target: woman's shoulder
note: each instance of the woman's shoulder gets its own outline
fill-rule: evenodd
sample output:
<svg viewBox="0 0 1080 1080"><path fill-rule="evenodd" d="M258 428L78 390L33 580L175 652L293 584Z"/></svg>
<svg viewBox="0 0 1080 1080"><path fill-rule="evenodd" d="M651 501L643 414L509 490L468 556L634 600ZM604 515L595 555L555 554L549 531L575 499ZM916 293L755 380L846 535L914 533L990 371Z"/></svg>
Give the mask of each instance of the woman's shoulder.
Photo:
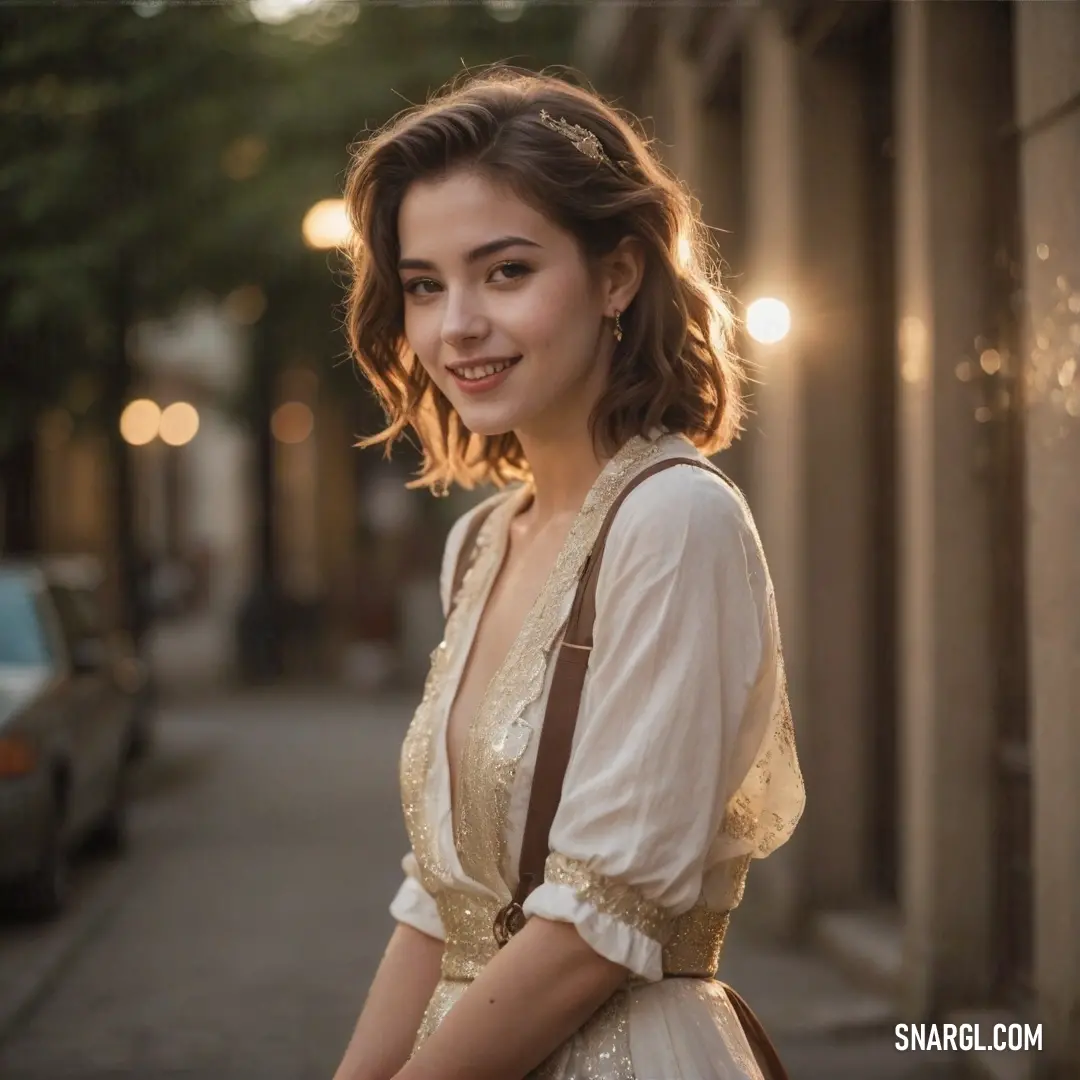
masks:
<svg viewBox="0 0 1080 1080"><path fill-rule="evenodd" d="M691 447L665 449L664 458L678 462L645 478L628 493L612 524L611 539L616 542L638 538L641 543L662 543L667 549L673 543L683 545L702 543L715 546L732 539L758 547L757 531L746 499L736 486Z"/></svg>

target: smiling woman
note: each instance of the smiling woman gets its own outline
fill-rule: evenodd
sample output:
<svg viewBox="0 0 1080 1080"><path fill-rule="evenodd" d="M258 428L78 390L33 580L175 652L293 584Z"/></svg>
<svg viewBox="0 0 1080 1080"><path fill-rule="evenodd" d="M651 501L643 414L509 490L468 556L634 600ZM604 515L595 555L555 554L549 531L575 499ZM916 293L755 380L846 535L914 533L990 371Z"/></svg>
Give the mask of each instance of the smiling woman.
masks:
<svg viewBox="0 0 1080 1080"><path fill-rule="evenodd" d="M499 69L467 80L399 118L357 150L344 195L354 235L347 327L356 360L384 404L389 425L360 445L389 444L411 426L421 437L425 464L413 487L513 483L460 518L447 539L441 580L446 629L402 750L400 781L411 846L391 911L398 923L335 1080L635 1080L778 1080L783 1074L740 998L714 979L730 912L740 903L747 867L786 841L802 812L803 791L788 708L772 584L748 506L707 458L729 444L742 419L741 371L731 349L731 320L684 186L661 166L634 125L594 95L560 80Z"/></svg>
<svg viewBox="0 0 1080 1080"><path fill-rule="evenodd" d="M426 465L417 485L441 486L523 478L531 469L514 424L502 425L526 402L540 434L572 399L576 418L583 408L599 446L609 452L633 434L661 426L683 432L706 454L725 448L738 431L743 413L740 368L732 349L732 319L685 187L658 162L632 124L585 91L563 81L501 69L465 80L423 107L407 112L356 151L344 194L354 233L347 325L354 354L386 407L390 426L361 445L392 441L411 425L421 433ZM454 364L520 357L511 377L485 388L499 393L500 401L472 398L464 411L460 382L448 375ZM617 315L622 337L612 340Z"/></svg>
<svg viewBox="0 0 1080 1080"><path fill-rule="evenodd" d="M413 183L399 209L398 233L403 255L398 264L403 280L405 336L436 391L447 399L468 430L487 438L513 431L520 441L551 444L587 431L590 411L607 383L610 355L600 364L602 323L597 294L610 282L614 304L626 307L643 271L639 245L606 260L603 282L594 282L573 235L481 173L465 169L441 178ZM496 238L477 245L476 238L493 234ZM410 257L413 251L426 253L424 259Z"/></svg>

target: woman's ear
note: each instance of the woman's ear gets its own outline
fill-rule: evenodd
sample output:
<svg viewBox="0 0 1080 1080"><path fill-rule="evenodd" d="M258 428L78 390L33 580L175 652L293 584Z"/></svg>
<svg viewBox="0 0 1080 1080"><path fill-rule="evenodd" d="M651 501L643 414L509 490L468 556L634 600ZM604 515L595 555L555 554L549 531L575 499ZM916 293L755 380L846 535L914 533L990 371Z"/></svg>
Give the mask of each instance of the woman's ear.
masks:
<svg viewBox="0 0 1080 1080"><path fill-rule="evenodd" d="M645 269L645 247L637 237L627 236L602 260L604 273L606 313L610 315L615 311L626 311L641 286Z"/></svg>

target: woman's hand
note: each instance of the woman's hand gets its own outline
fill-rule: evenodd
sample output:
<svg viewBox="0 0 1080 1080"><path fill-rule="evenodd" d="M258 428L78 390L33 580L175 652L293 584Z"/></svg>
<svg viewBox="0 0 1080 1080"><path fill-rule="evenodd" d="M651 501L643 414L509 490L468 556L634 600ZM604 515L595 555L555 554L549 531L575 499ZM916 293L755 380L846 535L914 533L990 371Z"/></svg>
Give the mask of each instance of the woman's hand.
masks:
<svg viewBox="0 0 1080 1080"><path fill-rule="evenodd" d="M395 1076L393 1080L520 1080L578 1030L627 978L627 969L602 957L584 942L573 925L535 917L490 961L433 1034Z"/></svg>

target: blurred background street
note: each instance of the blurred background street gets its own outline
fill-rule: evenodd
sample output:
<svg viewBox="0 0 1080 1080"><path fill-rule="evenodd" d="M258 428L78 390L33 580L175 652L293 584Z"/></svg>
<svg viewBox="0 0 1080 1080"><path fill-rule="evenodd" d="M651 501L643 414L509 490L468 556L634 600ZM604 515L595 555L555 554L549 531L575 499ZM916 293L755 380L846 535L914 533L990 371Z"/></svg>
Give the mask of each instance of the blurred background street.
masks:
<svg viewBox="0 0 1080 1080"><path fill-rule="evenodd" d="M778 1038L795 1080L970 1076L1073 1080L1080 1075L1080 484L1080 2L753 0L742 3L378 3L366 0L134 0L129 4L0 5L0 874L12 897L0 924L0 1079L5 1080L296 1080L331 1076L387 937L404 842L395 757L442 625L436 578L447 529L485 490L436 497L404 489L420 460L406 439L389 460L353 445L384 420L348 359L340 324L347 228L340 194L351 145L461 72L501 60L531 69L563 64L640 118L659 155L692 189L722 260L754 381L748 430L718 462L748 495L776 586L808 806L794 839L753 871L721 967ZM897 1021L1041 1024L1042 1050L1023 1053L898 1054L890 1032Z"/></svg>
<svg viewBox="0 0 1080 1080"><path fill-rule="evenodd" d="M71 921L86 923L44 998L18 1015L0 1050L0 1075L7 1080L169 1080L182 1077L233 1080L323 1080L333 1074L392 926L386 903L397 887L406 842L396 787L396 758L413 703L409 698L284 691L171 708L163 715L157 751L138 778L130 860L109 874L87 862L72 902ZM721 976L738 986L780 1041L796 1079L862 1080L867 1077L948 1077L932 1054L897 1054L885 1025L892 1013L882 999L859 992L803 951L772 948L744 928L726 949ZM0 1011L25 967L36 963L52 942L11 928L0 936Z"/></svg>

